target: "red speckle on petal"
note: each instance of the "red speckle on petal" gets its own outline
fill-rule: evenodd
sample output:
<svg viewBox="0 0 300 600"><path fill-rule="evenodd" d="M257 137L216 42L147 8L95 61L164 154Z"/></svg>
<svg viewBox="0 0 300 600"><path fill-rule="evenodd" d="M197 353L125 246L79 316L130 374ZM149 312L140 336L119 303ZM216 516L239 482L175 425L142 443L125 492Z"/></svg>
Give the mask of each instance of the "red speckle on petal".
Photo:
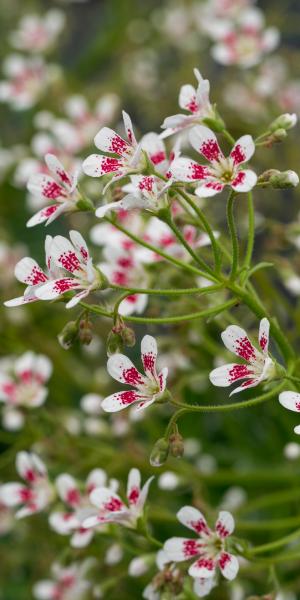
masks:
<svg viewBox="0 0 300 600"><path fill-rule="evenodd" d="M216 526L216 532L217 532L219 536L223 538L228 537L229 533L229 532L224 525L220 522L218 522Z"/></svg>
<svg viewBox="0 0 300 600"><path fill-rule="evenodd" d="M48 278L44 273L42 270L35 266L34 266L30 274L25 278L25 282L30 285L36 285L40 283L47 282Z"/></svg>
<svg viewBox="0 0 300 600"><path fill-rule="evenodd" d="M142 178L143 179L139 182L138 186L141 191L153 192L154 181L154 178L150 176L146 176Z"/></svg>
<svg viewBox="0 0 300 600"><path fill-rule="evenodd" d="M295 405L295 406L298 412L299 410L300 412L300 402L296 402Z"/></svg>
<svg viewBox="0 0 300 600"><path fill-rule="evenodd" d="M212 559L204 558L200 558L197 562L196 564L198 568L204 568L210 571L213 571L215 566L214 562Z"/></svg>
<svg viewBox="0 0 300 600"><path fill-rule="evenodd" d="M117 135L115 135L112 139L110 145L109 151L117 154L121 155L127 151L128 151L128 146L127 142Z"/></svg>
<svg viewBox="0 0 300 600"><path fill-rule="evenodd" d="M210 531L204 519L200 519L197 521L192 521L190 524L193 529L198 533L204 533L209 534L210 532Z"/></svg>
<svg viewBox="0 0 300 600"><path fill-rule="evenodd" d="M62 278L64 279L57 280L54 285L54 290L60 293L60 294L70 290L70 289L74 289L74 279L66 278ZM79 282L76 287L78 286L79 287L80 286Z"/></svg>
<svg viewBox="0 0 300 600"><path fill-rule="evenodd" d="M62 197L66 197L66 195L67 195L65 191L60 185L53 181L54 182L47 182L43 187L43 195L48 198L51 199L55 199L62 196Z"/></svg>
<svg viewBox="0 0 300 600"><path fill-rule="evenodd" d="M66 171L62 170L57 170L57 174L64 183L70 186L72 185L72 183Z"/></svg>
<svg viewBox="0 0 300 600"><path fill-rule="evenodd" d="M218 160L220 155L220 150L217 142L213 139L209 139L202 144L200 148L200 151L209 161Z"/></svg>
<svg viewBox="0 0 300 600"><path fill-rule="evenodd" d="M138 500L140 495L140 491L138 487L133 487L130 492L128 496L129 503L132 504L136 504Z"/></svg>
<svg viewBox="0 0 300 600"><path fill-rule="evenodd" d="M164 151L160 151L155 154L151 155L151 157L150 157L153 164L156 165L162 162L166 159L166 155Z"/></svg>
<svg viewBox="0 0 300 600"><path fill-rule="evenodd" d="M266 347L268 342L268 338L263 334L260 338L259 342L260 344L261 349L264 351Z"/></svg>
<svg viewBox="0 0 300 600"><path fill-rule="evenodd" d="M30 469L28 469L24 475L24 479L27 481L32 483L36 481L37 477L37 476L34 470Z"/></svg>
<svg viewBox="0 0 300 600"><path fill-rule="evenodd" d="M155 366L156 358L152 353L147 353L142 356L143 363L145 371L149 371L153 374L155 370Z"/></svg>
<svg viewBox="0 0 300 600"><path fill-rule="evenodd" d="M21 490L20 489L19 494L20 502L24 503L28 503L33 501L34 499L34 493L31 489L27 488L25 488Z"/></svg>
<svg viewBox="0 0 300 600"><path fill-rule="evenodd" d="M135 386L139 384L145 384L141 375L135 367L131 367L131 368L123 370L122 375L124 379L124 383L125 382L130 385L134 385Z"/></svg>
<svg viewBox="0 0 300 600"><path fill-rule="evenodd" d="M186 105L186 109L193 113L195 113L199 110L199 106L197 102L195 97Z"/></svg>
<svg viewBox="0 0 300 600"><path fill-rule="evenodd" d="M199 545L197 540L193 540L192 539L188 540L183 541L183 552L185 556L187 559L191 557L195 556L199 554Z"/></svg>
<svg viewBox="0 0 300 600"><path fill-rule="evenodd" d="M136 401L137 400L135 392L133 390L129 390L129 391L120 392L118 396L118 398L120 401L122 405L128 405Z"/></svg>
<svg viewBox="0 0 300 600"><path fill-rule="evenodd" d="M195 180L201 180L207 177L207 170L204 166L194 163L192 165L192 171L191 178Z"/></svg>
<svg viewBox="0 0 300 600"><path fill-rule="evenodd" d="M118 172L121 166L119 160L115 158L105 157L101 157L101 163L100 170L102 173L106 173L108 174L112 172Z"/></svg>
<svg viewBox="0 0 300 600"><path fill-rule="evenodd" d="M228 373L230 381L231 382L233 382L243 377L247 377L249 375L254 375L253 371L251 371L247 365L234 365L230 370Z"/></svg>
<svg viewBox="0 0 300 600"><path fill-rule="evenodd" d="M231 558L229 554L225 552L223 552L220 557L219 560L219 564L221 569L223 570L226 566L231 560Z"/></svg>
<svg viewBox="0 0 300 600"><path fill-rule="evenodd" d="M235 146L230 155L232 159L233 159L235 164L238 164L246 160L246 156L240 144L239 144Z"/></svg>
<svg viewBox="0 0 300 600"><path fill-rule="evenodd" d="M237 175L232 183L233 186L239 185L243 183L246 177L245 172L241 171L237 174Z"/></svg>
<svg viewBox="0 0 300 600"><path fill-rule="evenodd" d="M80 500L80 495L79 491L75 488L68 490L66 497L66 502L71 505L75 505L79 504Z"/></svg>
<svg viewBox="0 0 300 600"><path fill-rule="evenodd" d="M113 497L108 501L108 502L104 504L104 509L108 510L106 511L114 512L119 511L121 510L123 505L122 501L117 498Z"/></svg>
<svg viewBox="0 0 300 600"><path fill-rule="evenodd" d="M241 357L248 361L251 359L256 359L256 355L255 350L249 339L246 337L237 340L236 343L235 349L237 354Z"/></svg>
<svg viewBox="0 0 300 600"><path fill-rule="evenodd" d="M70 251L62 253L59 257L59 262L63 268L64 267L67 270L73 273L74 272L81 269L81 266L80 261L77 256L75 252L70 250Z"/></svg>

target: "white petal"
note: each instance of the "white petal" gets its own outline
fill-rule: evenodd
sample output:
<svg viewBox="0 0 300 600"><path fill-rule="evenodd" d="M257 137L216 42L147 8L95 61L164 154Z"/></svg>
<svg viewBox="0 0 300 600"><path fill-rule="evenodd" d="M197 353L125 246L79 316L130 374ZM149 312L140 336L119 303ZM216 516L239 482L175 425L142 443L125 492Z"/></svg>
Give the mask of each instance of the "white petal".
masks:
<svg viewBox="0 0 300 600"><path fill-rule="evenodd" d="M76 481L71 475L67 474L62 474L57 477L56 482L56 487L59 495L62 500L67 503L73 506L79 504L80 500L80 494L78 486Z"/></svg>
<svg viewBox="0 0 300 600"><path fill-rule="evenodd" d="M259 332L259 344L264 354L268 354L269 338L269 334L270 324L267 318L263 318L260 323Z"/></svg>
<svg viewBox="0 0 300 600"><path fill-rule="evenodd" d="M121 174L126 172L123 167L123 162L119 159L96 154L92 154L85 159L82 165L83 172L87 175L93 177L99 177L113 173Z"/></svg>
<svg viewBox="0 0 300 600"><path fill-rule="evenodd" d="M166 541L163 548L167 558L171 562L179 562L184 561L196 556L200 553L201 547L197 539L182 538L178 537L173 537Z"/></svg>
<svg viewBox="0 0 300 600"><path fill-rule="evenodd" d="M97 134L94 139L94 142L97 148L104 152L114 153L120 155L121 157L124 153L128 153L130 147L126 141L113 130L107 127L103 127ZM85 173L86 172L84 167L83 169Z"/></svg>
<svg viewBox="0 0 300 600"><path fill-rule="evenodd" d="M220 556L218 561L219 563L220 569L224 577L229 580L233 580L236 576L238 572L239 568L239 564L238 559L234 556L227 552L223 552Z"/></svg>
<svg viewBox="0 0 300 600"><path fill-rule="evenodd" d="M261 356L249 339L246 332L243 329L236 325L230 325L221 335L222 341L227 349L251 364L255 364Z"/></svg>
<svg viewBox="0 0 300 600"><path fill-rule="evenodd" d="M21 497L22 490L26 490L26 487L24 485L17 483L8 483L1 485L0 490L0 499L2 503L6 506L11 506L11 507L19 505L22 502Z"/></svg>
<svg viewBox="0 0 300 600"><path fill-rule="evenodd" d="M244 135L236 141L232 150L229 156L234 159L234 164L240 164L249 161L253 155L255 151L255 145L252 136L248 135Z"/></svg>
<svg viewBox="0 0 300 600"><path fill-rule="evenodd" d="M125 390L127 391L118 392L111 395L104 399L102 403L102 409L106 412L117 412L126 408L135 402L145 403L145 401L148 401L148 397L134 390ZM151 398L152 403L155 399Z"/></svg>
<svg viewBox="0 0 300 600"><path fill-rule="evenodd" d="M189 575L195 578L211 578L214 576L216 564L214 560L210 558L206 557L201 557L194 563L189 567L188 571Z"/></svg>
<svg viewBox="0 0 300 600"><path fill-rule="evenodd" d="M289 410L296 412L300 412L300 394L296 392L292 391L285 391L279 394L279 401L282 406Z"/></svg>
<svg viewBox="0 0 300 600"><path fill-rule="evenodd" d="M67 291L71 291L82 287L79 281L75 279L65 277L51 281L44 285L43 285L36 290L36 295L38 299L43 300L53 300L62 295Z"/></svg>
<svg viewBox="0 0 300 600"><path fill-rule="evenodd" d="M248 365L234 363L230 363L217 368L210 372L209 377L212 384L218 387L227 387L236 381L250 377L253 378L254 372Z"/></svg>
<svg viewBox="0 0 300 600"><path fill-rule="evenodd" d="M141 356L143 364L145 375L153 379L157 380L156 366L157 352L157 344L155 338L149 335L145 335L141 342Z"/></svg>
<svg viewBox="0 0 300 600"><path fill-rule="evenodd" d="M232 534L234 530L235 525L233 516L227 511L220 511L215 527L216 531L221 538L225 538Z"/></svg>
<svg viewBox="0 0 300 600"><path fill-rule="evenodd" d="M123 109L122 114L123 118L124 126L128 140L132 145L136 145L137 143L134 133L131 119L129 115Z"/></svg>
<svg viewBox="0 0 300 600"><path fill-rule="evenodd" d="M211 162L213 160L218 160L224 156L220 148L216 137L213 131L206 127L202 125L196 125L190 132L189 136L190 142L193 148L205 156L206 159Z"/></svg>
<svg viewBox="0 0 300 600"><path fill-rule="evenodd" d="M208 578L201 578L195 579L193 588L194 592L197 596L201 598L207 596L216 585L216 582L214 577L210 577Z"/></svg>
<svg viewBox="0 0 300 600"><path fill-rule="evenodd" d="M201 512L197 509L191 506L184 506L178 511L177 516L178 519L182 524L191 529L199 534L203 533L209 534L210 530L208 526L205 518Z"/></svg>
<svg viewBox="0 0 300 600"><path fill-rule="evenodd" d="M257 175L251 170L246 169L240 171L235 179L231 184L232 188L237 192L241 192L241 193L250 191L256 184L257 180Z"/></svg>
<svg viewBox="0 0 300 600"><path fill-rule="evenodd" d="M108 359L107 366L108 373L116 380L122 383L135 386L142 386L146 384L146 379L136 368L133 364L131 360L125 355L117 353L113 355Z"/></svg>
<svg viewBox="0 0 300 600"><path fill-rule="evenodd" d="M25 257L16 264L15 269L15 275L18 280L28 285L37 285L46 282L48 278L40 267L36 261L29 257Z"/></svg>

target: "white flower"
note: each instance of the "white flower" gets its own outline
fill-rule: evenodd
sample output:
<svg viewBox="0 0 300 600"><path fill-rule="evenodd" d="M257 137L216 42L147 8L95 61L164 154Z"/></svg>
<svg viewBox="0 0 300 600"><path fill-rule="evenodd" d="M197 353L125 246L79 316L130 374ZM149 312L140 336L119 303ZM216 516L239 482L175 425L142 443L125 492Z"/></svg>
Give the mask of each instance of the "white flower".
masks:
<svg viewBox="0 0 300 600"><path fill-rule="evenodd" d="M132 468L129 473L127 487L127 506L119 496L110 489L106 487L99 487L92 491L90 495L90 503L98 509L98 515L89 517L82 522L85 528L95 527L105 523L118 523L126 527L135 528L137 524L138 519L142 516L150 485L154 477L150 477L141 488L141 475L138 469Z"/></svg>
<svg viewBox="0 0 300 600"><path fill-rule="evenodd" d="M294 412L300 412L300 394L294 391L285 391L280 393L279 397L279 401L281 405L285 407L287 409ZM295 433L300 435L300 425L299 425L294 428Z"/></svg>
<svg viewBox="0 0 300 600"><path fill-rule="evenodd" d="M23 451L17 453L16 462L16 468L20 476L25 482L26 485L16 482L3 484L0 489L0 501L6 506L10 507L17 506L21 506L15 514L16 518L22 518L41 511L49 505L53 498L53 490L49 482L45 465L36 454Z"/></svg>
<svg viewBox="0 0 300 600"><path fill-rule="evenodd" d="M226 387L237 381L245 380L241 385L233 390L230 395L234 394L248 388L255 387L265 380L271 379L275 374L275 366L273 360L268 356L269 334L269 322L265 317L260 321L259 336L259 341L260 351L255 348L249 339L246 332L241 328L235 325L229 327L221 334L222 340L227 349L244 359L249 364L240 364L234 363L226 364L213 370L210 374L210 380L213 385L220 387Z"/></svg>
<svg viewBox="0 0 300 600"><path fill-rule="evenodd" d="M103 410L107 412L115 412L123 409L138 401L137 409L143 409L155 402L165 390L168 371L165 367L158 375L156 370L157 348L156 340L151 336L147 335L143 337L141 344L141 357L144 369L145 375L140 373L128 357L122 354L115 354L110 357L107 364L108 371L111 376L118 381L134 386L136 390L133 389L115 393L103 400L102 405Z"/></svg>
<svg viewBox="0 0 300 600"><path fill-rule="evenodd" d="M222 573L225 578L231 580L235 578L239 568L238 559L226 550L226 540L232 533L234 529L234 520L231 514L225 511L220 511L215 527L214 532L209 528L202 513L193 507L189 506L184 506L177 514L178 520L184 525L195 532L199 535L198 539L179 538L175 537L166 541L164 545L164 550L167 557L170 561L179 562L197 558L197 560L189 567L188 572L191 577L203 579L211 579L214 575L218 565Z"/></svg>

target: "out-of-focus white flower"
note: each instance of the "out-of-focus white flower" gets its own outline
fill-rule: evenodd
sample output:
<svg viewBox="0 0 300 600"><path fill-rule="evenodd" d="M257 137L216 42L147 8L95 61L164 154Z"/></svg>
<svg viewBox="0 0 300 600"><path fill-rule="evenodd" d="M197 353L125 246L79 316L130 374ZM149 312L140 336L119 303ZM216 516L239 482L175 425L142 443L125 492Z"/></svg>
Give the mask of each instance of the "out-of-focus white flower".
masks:
<svg viewBox="0 0 300 600"><path fill-rule="evenodd" d="M36 583L33 588L33 593L35 600L84 600L91 587L91 583L87 578L87 573L94 563L91 559L87 559L81 563L73 563L66 567L56 563L52 567L52 579L46 580L42 580Z"/></svg>
<svg viewBox="0 0 300 600"><path fill-rule="evenodd" d="M3 64L3 70L7 80L0 81L0 101L9 103L12 109L17 110L25 110L30 108L36 104L42 95L44 95L50 83L57 74L52 65L46 65L41 57L33 57L27 58L18 54L12 54L7 57Z"/></svg>
<svg viewBox="0 0 300 600"><path fill-rule="evenodd" d="M285 457L290 460L295 460L299 458L300 456L300 444L295 442L291 442L285 445L283 452Z"/></svg>
<svg viewBox="0 0 300 600"><path fill-rule="evenodd" d="M158 487L163 490L173 490L177 488L179 486L180 482L180 477L175 473L171 471L166 471L159 476L158 481Z"/></svg>
<svg viewBox="0 0 300 600"><path fill-rule="evenodd" d="M12 46L19 50L27 51L35 53L44 52L53 46L58 36L61 32L64 26L65 20L65 16L63 12L57 9L52 9L47 12L41 17L36 14L26 14L20 21L17 29L11 33L9 39Z"/></svg>
<svg viewBox="0 0 300 600"><path fill-rule="evenodd" d="M106 552L104 560L105 564L112 566L117 564L122 560L123 556L123 550L120 544L114 543L116 544L111 545L109 549Z"/></svg>

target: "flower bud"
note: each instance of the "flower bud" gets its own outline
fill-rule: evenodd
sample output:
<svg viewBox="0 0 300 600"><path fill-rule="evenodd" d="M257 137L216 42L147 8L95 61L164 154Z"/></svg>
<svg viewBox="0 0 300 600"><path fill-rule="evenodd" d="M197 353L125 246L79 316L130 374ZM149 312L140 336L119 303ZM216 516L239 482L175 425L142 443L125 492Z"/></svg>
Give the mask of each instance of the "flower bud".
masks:
<svg viewBox="0 0 300 600"><path fill-rule="evenodd" d="M57 337L60 345L62 345L60 346L66 350L67 350L73 345L76 340L78 336L78 325L76 321L69 321L64 327Z"/></svg>
<svg viewBox="0 0 300 600"><path fill-rule="evenodd" d="M136 341L135 334L134 330L131 328L125 326L122 330L121 332L121 336L122 340L127 347L132 347L134 346Z"/></svg>
<svg viewBox="0 0 300 600"><path fill-rule="evenodd" d="M268 137L266 141L266 145L271 145L274 143L278 143L283 141L287 136L286 130L282 128L278 128Z"/></svg>
<svg viewBox="0 0 300 600"><path fill-rule="evenodd" d="M85 345L89 345L91 342L93 337L92 332L92 323L88 319L84 319L80 321L79 328L79 338L81 343Z"/></svg>
<svg viewBox="0 0 300 600"><path fill-rule="evenodd" d="M296 187L299 183L299 178L295 171L289 170L288 171L280 172L276 174L273 174L270 178L270 183L274 188L281 189Z"/></svg>
<svg viewBox="0 0 300 600"><path fill-rule="evenodd" d="M283 129L284 130L288 130L292 128L296 125L297 121L297 116L294 112L293 114L289 113L284 113L286 114L283 114L278 117L270 124L269 131L274 132L277 130Z"/></svg>
<svg viewBox="0 0 300 600"><path fill-rule="evenodd" d="M163 465L166 461L168 457L169 451L169 441L164 438L160 438L155 444L152 450L150 457L150 462L151 466L155 467L159 467Z"/></svg>
<svg viewBox="0 0 300 600"><path fill-rule="evenodd" d="M110 356L123 350L123 342L121 334L117 332L112 329L109 334L106 343L106 347L107 355Z"/></svg>
<svg viewBox="0 0 300 600"><path fill-rule="evenodd" d="M88 198L82 197L80 197L76 203L76 206L78 210L83 211L94 211L95 209L93 202Z"/></svg>
<svg viewBox="0 0 300 600"><path fill-rule="evenodd" d="M183 437L178 433L180 432L175 432L177 433L172 434L169 439L170 445L170 452L173 457L178 458L182 457L184 453L184 446Z"/></svg>

